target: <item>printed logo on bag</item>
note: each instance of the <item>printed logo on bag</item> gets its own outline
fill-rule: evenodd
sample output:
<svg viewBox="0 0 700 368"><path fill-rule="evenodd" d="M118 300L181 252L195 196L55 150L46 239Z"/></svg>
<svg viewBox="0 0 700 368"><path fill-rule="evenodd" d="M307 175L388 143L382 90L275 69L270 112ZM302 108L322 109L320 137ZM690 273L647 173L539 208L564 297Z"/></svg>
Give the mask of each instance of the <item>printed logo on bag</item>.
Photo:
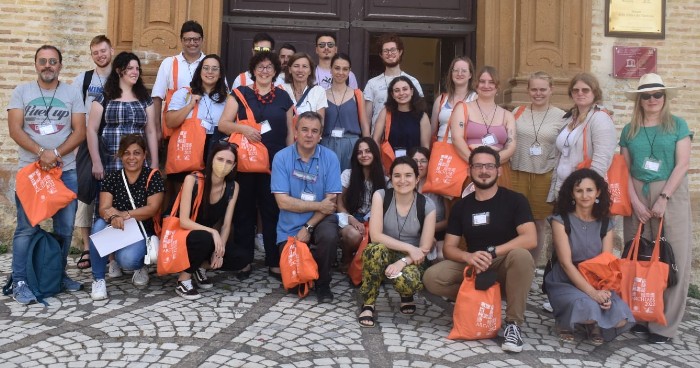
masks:
<svg viewBox="0 0 700 368"><path fill-rule="evenodd" d="M654 292L647 292L647 281L643 278L635 277L634 282L632 288L632 300L636 302L640 302L640 304L633 303L633 311L638 312L642 304L644 308L643 313L653 313L656 306L656 297Z"/></svg>
<svg viewBox="0 0 700 368"><path fill-rule="evenodd" d="M476 326L479 328L484 328L488 329L488 332L492 332L498 329L497 325L497 321L494 315L495 313L495 305L484 302L481 302L476 322ZM482 332L478 332L478 336L482 336Z"/></svg>
<svg viewBox="0 0 700 368"><path fill-rule="evenodd" d="M29 102L25 108L24 115L25 122L35 133L45 135L55 134L64 129L70 120L66 119L72 114L67 107L61 100L49 97L39 97Z"/></svg>
<svg viewBox="0 0 700 368"><path fill-rule="evenodd" d="M451 155L441 155L437 165L436 172L439 174L441 174L439 178L435 178L436 181L441 181L446 184L453 182L453 177L457 169L451 166L453 158Z"/></svg>
<svg viewBox="0 0 700 368"><path fill-rule="evenodd" d="M181 130L180 131L176 142L177 146L177 153L175 159L180 160L190 161L192 159L192 155L193 143L188 140L187 131Z"/></svg>
<svg viewBox="0 0 700 368"><path fill-rule="evenodd" d="M165 230L161 247L161 253L160 255L163 259L163 263L168 263L172 260L177 258L178 245L178 241L175 237L176 232L173 230Z"/></svg>
<svg viewBox="0 0 700 368"><path fill-rule="evenodd" d="M57 193L57 189L54 182L53 178L49 175L44 175L42 178L42 171L38 168L29 175L29 179L34 189L37 194L41 193L40 198L43 202L47 195L52 195Z"/></svg>
<svg viewBox="0 0 700 368"><path fill-rule="evenodd" d="M299 265L298 263L299 257L297 253L297 249L296 245L290 245L287 259L287 263L291 269L292 277L295 281L299 279L298 269Z"/></svg>
<svg viewBox="0 0 700 368"><path fill-rule="evenodd" d="M241 140L241 146L243 153L247 155L247 160L252 162L261 160L258 154L258 151L255 145L249 143L248 139L244 136ZM243 156L243 154L240 155Z"/></svg>
<svg viewBox="0 0 700 368"><path fill-rule="evenodd" d="M608 183L609 185L609 191L610 195L611 203L621 203L622 201L622 196L621 192L620 183Z"/></svg>

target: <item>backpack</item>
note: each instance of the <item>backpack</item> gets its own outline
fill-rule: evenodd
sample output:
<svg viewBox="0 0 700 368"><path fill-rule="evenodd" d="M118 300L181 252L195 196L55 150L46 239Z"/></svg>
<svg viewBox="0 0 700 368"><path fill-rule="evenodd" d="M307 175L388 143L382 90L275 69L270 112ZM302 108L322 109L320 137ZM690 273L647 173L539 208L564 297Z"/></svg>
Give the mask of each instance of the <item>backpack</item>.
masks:
<svg viewBox="0 0 700 368"><path fill-rule="evenodd" d="M424 222L425 214L426 197L422 193L417 193L416 207L417 205L417 215L420 226L419 229L419 234L421 234ZM390 206L392 200L394 196L394 188L389 188L385 190L385 194L383 204L383 214L386 214Z"/></svg>
<svg viewBox="0 0 700 368"><path fill-rule="evenodd" d="M84 102L87 96L87 91L91 82L95 70L94 69L85 72L82 87L82 92L83 100ZM87 110L88 109L90 108L86 106Z"/></svg>
<svg viewBox="0 0 700 368"><path fill-rule="evenodd" d="M555 249L553 249L552 254L545 267L543 276L543 280L541 288L542 292L546 294L546 285L545 280L546 276L552 269L554 264L558 262L558 257ZM605 216L602 220L600 231L600 237L601 241L606 235L608 230L609 222L609 218ZM571 230L571 222L568 214L561 214L567 236L570 236Z"/></svg>
<svg viewBox="0 0 700 368"><path fill-rule="evenodd" d="M39 302L45 305L49 305L44 300L44 298L52 297L62 291L62 282L66 260L63 255L61 241L58 236L39 228L30 240L27 252L27 260L26 269L28 286ZM13 291L13 279L11 273L7 282L3 289L3 295L10 295Z"/></svg>

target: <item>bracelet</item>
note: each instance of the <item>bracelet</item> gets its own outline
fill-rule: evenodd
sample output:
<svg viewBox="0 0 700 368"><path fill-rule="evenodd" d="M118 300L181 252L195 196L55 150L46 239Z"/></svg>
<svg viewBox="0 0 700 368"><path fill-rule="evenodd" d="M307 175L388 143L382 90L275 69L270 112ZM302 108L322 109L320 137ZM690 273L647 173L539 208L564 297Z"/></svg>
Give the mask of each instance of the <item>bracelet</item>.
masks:
<svg viewBox="0 0 700 368"><path fill-rule="evenodd" d="M114 214L110 216L107 222L107 223L111 223L112 220L117 217L121 217L117 214Z"/></svg>
<svg viewBox="0 0 700 368"><path fill-rule="evenodd" d="M659 197L660 195L660 197L665 199L668 200L670 199L670 196L665 193L661 192L663 193L660 193Z"/></svg>
<svg viewBox="0 0 700 368"><path fill-rule="evenodd" d="M130 217L131 217L129 210L126 210L127 216Z"/></svg>
<svg viewBox="0 0 700 368"><path fill-rule="evenodd" d="M58 151L59 150L55 149L53 151L56 157L61 158L61 156Z"/></svg>
<svg viewBox="0 0 700 368"><path fill-rule="evenodd" d="M40 147L40 149L37 155L39 156L43 155L42 154L45 150L45 148L44 147Z"/></svg>
<svg viewBox="0 0 700 368"><path fill-rule="evenodd" d="M401 258L400 261L402 261L407 267L409 264L405 257Z"/></svg>

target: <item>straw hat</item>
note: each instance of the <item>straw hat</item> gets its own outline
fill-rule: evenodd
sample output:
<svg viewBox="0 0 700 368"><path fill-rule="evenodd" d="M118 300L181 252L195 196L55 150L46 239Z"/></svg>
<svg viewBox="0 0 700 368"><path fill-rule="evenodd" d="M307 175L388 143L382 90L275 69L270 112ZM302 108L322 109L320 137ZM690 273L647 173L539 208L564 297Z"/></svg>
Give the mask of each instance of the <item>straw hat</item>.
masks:
<svg viewBox="0 0 700 368"><path fill-rule="evenodd" d="M629 99L635 101L638 93L660 90L664 90L668 98L674 98L678 93L677 87L668 87L664 85L663 81L660 76L654 73L649 73L643 75L640 79L636 90L625 91L625 96Z"/></svg>

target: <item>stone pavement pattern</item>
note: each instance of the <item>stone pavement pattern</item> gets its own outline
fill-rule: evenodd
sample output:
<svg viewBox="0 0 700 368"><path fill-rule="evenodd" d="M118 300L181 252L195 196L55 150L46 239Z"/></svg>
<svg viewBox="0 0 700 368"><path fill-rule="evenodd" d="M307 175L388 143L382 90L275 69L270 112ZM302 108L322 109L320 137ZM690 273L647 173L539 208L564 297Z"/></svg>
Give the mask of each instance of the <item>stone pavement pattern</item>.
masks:
<svg viewBox="0 0 700 368"><path fill-rule="evenodd" d="M110 299L93 303L89 296L91 274L76 269L71 257L69 275L79 281L85 282L86 290L75 293L63 293L47 300L50 305L21 306L9 297L0 298L0 367L66 366L71 367L167 367L534 367L700 367L700 302L693 300L689 302L680 335L669 345L652 345L629 333L604 346L595 347L578 336L575 344L561 343L552 331L553 317L540 308L544 298L539 292L531 292L523 332L525 345L522 354L508 354L501 351L499 339L476 341L454 341L446 339L451 327L452 304L423 292L416 297L418 308L415 315L405 316L398 312L400 301L398 294L390 286L383 287L377 304L378 328L359 328L356 318L359 308L358 294L343 275L335 273L332 288L335 295L334 303L318 305L314 295L302 299L284 292L277 281L267 276L264 268L256 269L248 280L240 281L227 272L209 272L215 283L215 288L200 291L204 297L195 301L184 300L174 293L176 277L156 277L152 272L150 285L142 290L132 286L129 275L107 281ZM3 282L10 271L11 254L0 255L0 278Z"/></svg>

